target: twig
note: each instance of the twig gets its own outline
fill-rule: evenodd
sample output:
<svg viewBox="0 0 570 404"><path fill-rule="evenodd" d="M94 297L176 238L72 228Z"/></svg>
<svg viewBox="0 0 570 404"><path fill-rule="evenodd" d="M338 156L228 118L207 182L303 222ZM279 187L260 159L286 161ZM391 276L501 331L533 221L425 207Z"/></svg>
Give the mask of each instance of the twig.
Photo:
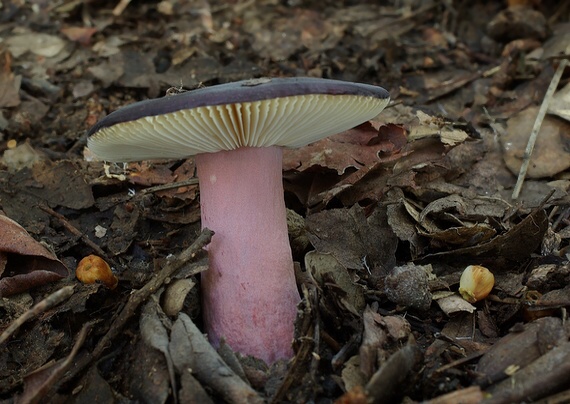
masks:
<svg viewBox="0 0 570 404"><path fill-rule="evenodd" d="M191 185L195 185L199 183L199 180L196 178L192 178L187 180L160 185L147 188L143 189L140 193L141 194L145 194L153 192L157 192L159 191L182 187Z"/></svg>
<svg viewBox="0 0 570 404"><path fill-rule="evenodd" d="M523 185L537 137L549 105L563 73L568 63L567 59L560 60L560 63L552 78L549 86L543 100L530 135L524 155L523 160L512 196L512 199L517 199L519 195Z"/></svg>
<svg viewBox="0 0 570 404"><path fill-rule="evenodd" d="M315 349L319 339L319 330L318 311L316 308L318 304L318 289L311 280L309 276L302 276L306 279L301 281L303 296L304 307L302 320L297 327L302 331L298 340L300 344L292 361L288 371L279 388L270 401L271 404L281 403L286 400L286 394L297 385L301 385L302 380L307 374L307 364L311 361L310 371L314 370L313 367L315 359L313 352L319 352ZM314 372L310 375L314 382Z"/></svg>
<svg viewBox="0 0 570 404"><path fill-rule="evenodd" d="M120 334L124 326L138 308L148 297L159 289L165 282L173 277L186 263L192 259L210 242L214 232L205 228L191 246L180 253L179 256L169 261L156 277L152 278L144 287L132 293L129 298L126 304L112 323L106 335L101 338L90 356L86 356L74 367L72 372L66 376L64 381L68 381L81 371L92 361L97 360L110 345L113 340Z"/></svg>
<svg viewBox="0 0 570 404"><path fill-rule="evenodd" d="M4 342L27 321L52 308L68 298L73 294L74 286L66 286L51 294L28 310L15 320L8 327L0 336L0 345Z"/></svg>
<svg viewBox="0 0 570 404"><path fill-rule="evenodd" d="M112 12L113 15L116 16L120 16L129 4L132 1L130 0L120 0L120 1L115 7Z"/></svg>
<svg viewBox="0 0 570 404"><path fill-rule="evenodd" d="M83 233L74 226L62 215L47 206L43 205L39 205L39 208L59 220L59 221L69 232L78 237L89 247L94 251L100 256L110 262L114 265L117 266L113 259L106 254L99 246L92 241Z"/></svg>

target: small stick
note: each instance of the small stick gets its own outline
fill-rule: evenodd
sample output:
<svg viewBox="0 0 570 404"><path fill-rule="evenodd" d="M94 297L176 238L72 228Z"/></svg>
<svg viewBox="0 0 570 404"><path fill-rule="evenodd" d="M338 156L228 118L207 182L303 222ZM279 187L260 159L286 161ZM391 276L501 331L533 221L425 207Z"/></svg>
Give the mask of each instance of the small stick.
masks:
<svg viewBox="0 0 570 404"><path fill-rule="evenodd" d="M68 298L73 294L74 286L66 286L51 294L28 310L9 325L0 336L0 345L3 343L27 321L52 308Z"/></svg>
<svg viewBox="0 0 570 404"><path fill-rule="evenodd" d="M545 95L537 116L529 138L515 187L512 194L512 199L515 200L518 198L524 182L536 140L549 105L552 98L568 62L567 58L560 61L559 65L552 78L549 86Z"/></svg>
<svg viewBox="0 0 570 404"><path fill-rule="evenodd" d="M62 215L47 206L41 205L40 204L39 208L59 220L62 225L71 233L78 237L88 246L100 256L111 262L116 266L112 259L96 244L92 241L83 233L74 226Z"/></svg>
<svg viewBox="0 0 570 404"><path fill-rule="evenodd" d="M187 180L160 185L155 186L143 189L140 193L141 194L145 194L153 192L157 192L159 191L182 187L191 185L195 185L199 182L197 178L192 178Z"/></svg>
<svg viewBox="0 0 570 404"><path fill-rule="evenodd" d="M130 0L120 0L120 1L115 7L112 12L113 15L116 16L120 16L129 4L132 1Z"/></svg>

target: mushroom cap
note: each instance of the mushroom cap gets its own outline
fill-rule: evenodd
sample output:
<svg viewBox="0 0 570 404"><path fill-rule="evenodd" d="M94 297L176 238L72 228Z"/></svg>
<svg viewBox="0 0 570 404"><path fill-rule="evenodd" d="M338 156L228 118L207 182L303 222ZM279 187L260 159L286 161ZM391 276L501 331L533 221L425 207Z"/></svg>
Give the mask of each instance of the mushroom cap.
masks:
<svg viewBox="0 0 570 404"><path fill-rule="evenodd" d="M333 80L310 78L261 78L213 86L128 105L108 115L91 128L88 133L88 149L100 159L119 162L153 159L182 158L201 153L209 153L246 147L266 147L270 146L299 147L351 128L377 116L389 102L389 93L379 86Z"/></svg>

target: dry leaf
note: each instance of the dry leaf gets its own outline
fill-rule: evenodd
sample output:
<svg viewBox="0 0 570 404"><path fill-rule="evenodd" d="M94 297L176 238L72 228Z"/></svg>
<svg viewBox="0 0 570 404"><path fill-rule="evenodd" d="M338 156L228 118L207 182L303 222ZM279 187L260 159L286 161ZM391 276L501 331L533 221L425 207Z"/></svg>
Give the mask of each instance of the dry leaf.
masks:
<svg viewBox="0 0 570 404"><path fill-rule="evenodd" d="M475 307L470 303L465 300L457 294L453 294L436 300L436 302L444 313L449 316L455 313L460 312L465 312L472 313L475 311Z"/></svg>
<svg viewBox="0 0 570 404"><path fill-rule="evenodd" d="M72 41L77 42L85 46L90 44L92 36L99 30L94 27L66 27L61 29L61 31L66 37Z"/></svg>
<svg viewBox="0 0 570 404"><path fill-rule="evenodd" d="M68 275L68 270L57 258L42 245L35 240L17 223L4 215L0 215L0 297L13 295L44 284L58 280Z"/></svg>
<svg viewBox="0 0 570 404"><path fill-rule="evenodd" d="M408 139L413 141L427 137L439 137L441 142L444 144L452 146L465 141L469 136L465 131L454 127L448 122L442 119L428 115L422 111L419 110L415 113L419 120L420 124L412 127L409 134Z"/></svg>
<svg viewBox="0 0 570 404"><path fill-rule="evenodd" d="M52 35L35 32L28 33L12 36L5 41L14 57L18 57L28 52L30 52L36 55L46 57L56 57L64 48L66 43L59 37Z"/></svg>
<svg viewBox="0 0 570 404"><path fill-rule="evenodd" d="M308 217L306 223L309 239L318 252L331 254L346 268L359 270L359 274L363 275L367 273L373 276L378 276L387 269L391 269L395 264L394 254L397 243L396 237L388 226L385 214L381 209L375 210L370 216L366 217L362 208L356 205L349 209L326 210Z"/></svg>
<svg viewBox="0 0 570 404"><path fill-rule="evenodd" d="M379 123L370 121L344 132L321 140L305 147L297 149L284 149L283 166L285 170L294 170L303 171L314 166L320 166L335 170L340 176L349 168L371 167L380 161L391 157L391 155L397 153L406 145L407 141L403 128L393 125L380 126Z"/></svg>

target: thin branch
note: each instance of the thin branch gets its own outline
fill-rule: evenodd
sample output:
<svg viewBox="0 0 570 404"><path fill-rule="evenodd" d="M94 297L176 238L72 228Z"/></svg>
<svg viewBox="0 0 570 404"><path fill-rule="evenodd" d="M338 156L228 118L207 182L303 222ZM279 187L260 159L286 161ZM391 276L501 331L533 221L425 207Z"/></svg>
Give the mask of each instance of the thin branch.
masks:
<svg viewBox="0 0 570 404"><path fill-rule="evenodd" d="M3 343L27 321L33 318L59 304L70 297L73 294L74 286L66 286L51 294L28 310L9 325L0 336L0 345Z"/></svg>
<svg viewBox="0 0 570 404"><path fill-rule="evenodd" d="M120 0L120 1L115 7L112 12L113 15L116 16L120 16L127 7L131 1L132 0Z"/></svg>
<svg viewBox="0 0 570 404"><path fill-rule="evenodd" d="M95 243L88 238L84 233L79 230L74 226L62 215L47 206L43 205L39 205L39 208L49 214L56 218L69 232L78 237L89 247L97 254L115 266L118 264L110 257Z"/></svg>
<svg viewBox="0 0 570 404"><path fill-rule="evenodd" d="M177 188L193 185L197 185L200 181L196 178L192 178L187 180L160 185L147 188L143 189L139 194L144 194Z"/></svg>

